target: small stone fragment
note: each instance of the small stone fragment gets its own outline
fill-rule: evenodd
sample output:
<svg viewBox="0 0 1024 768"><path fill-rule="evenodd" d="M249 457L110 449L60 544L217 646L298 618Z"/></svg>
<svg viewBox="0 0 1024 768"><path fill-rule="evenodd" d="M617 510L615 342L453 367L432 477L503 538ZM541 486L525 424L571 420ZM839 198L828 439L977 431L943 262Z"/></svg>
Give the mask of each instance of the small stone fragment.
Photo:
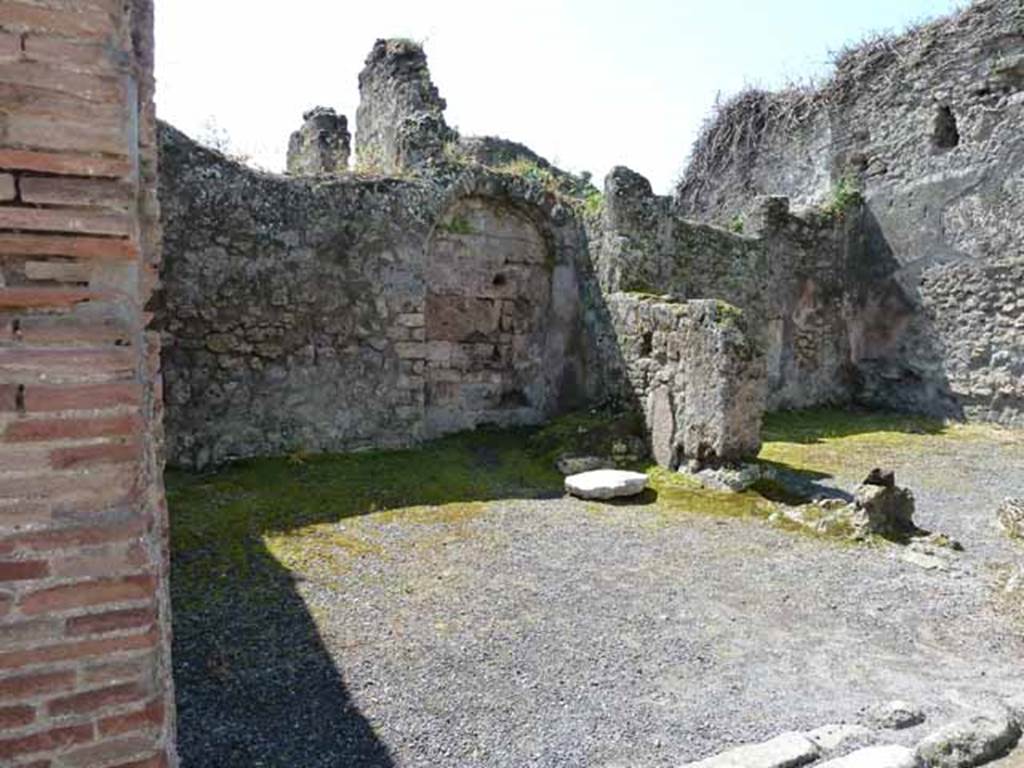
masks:
<svg viewBox="0 0 1024 768"><path fill-rule="evenodd" d="M741 746L697 762L686 764L682 768L796 768L811 762L820 756L820 749L804 735L790 731L766 742Z"/></svg>
<svg viewBox="0 0 1024 768"><path fill-rule="evenodd" d="M739 493L748 489L764 476L761 466L754 464L742 464L740 465L727 465L704 468L694 473L694 477L705 487L713 490L728 491Z"/></svg>
<svg viewBox="0 0 1024 768"><path fill-rule="evenodd" d="M974 715L943 727L919 742L916 749L917 756L930 768L968 768L982 764L1003 755L1020 737L1020 727L1005 714L991 713Z"/></svg>
<svg viewBox="0 0 1024 768"><path fill-rule="evenodd" d="M921 765L913 750L900 746L890 745L886 746L873 746L858 750L848 755L819 764L818 768L917 768Z"/></svg>
<svg viewBox="0 0 1024 768"><path fill-rule="evenodd" d="M863 482L866 485L872 485L892 488L895 487L895 474L893 470L889 469L876 468L871 470Z"/></svg>
<svg viewBox="0 0 1024 768"><path fill-rule="evenodd" d="M854 491L854 505L863 518L862 524L868 532L883 535L899 535L911 533L917 530L913 520L915 505L914 497L910 489L866 484L857 487Z"/></svg>
<svg viewBox="0 0 1024 768"><path fill-rule="evenodd" d="M1024 539L1024 498L1006 498L1000 505L997 511L997 517L1000 527L1012 538Z"/></svg>
<svg viewBox="0 0 1024 768"><path fill-rule="evenodd" d="M925 721L925 715L920 708L904 700L892 700L872 708L868 713L868 722L879 728L895 730L908 728L919 724Z"/></svg>
<svg viewBox="0 0 1024 768"><path fill-rule="evenodd" d="M332 108L317 107L303 114L304 125L290 137L287 158L287 169L290 174L313 176L323 174L334 174L346 172L348 164L351 138L348 130L346 116L337 114Z"/></svg>
<svg viewBox="0 0 1024 768"><path fill-rule="evenodd" d="M648 476L641 473L609 469L603 469L579 473L565 478L565 488L567 492L575 496L586 499L606 499L639 495L647 488Z"/></svg>
<svg viewBox="0 0 1024 768"><path fill-rule="evenodd" d="M949 567L949 562L944 558L931 554L912 549L907 549L901 553L900 557L903 561L927 570L947 570Z"/></svg>

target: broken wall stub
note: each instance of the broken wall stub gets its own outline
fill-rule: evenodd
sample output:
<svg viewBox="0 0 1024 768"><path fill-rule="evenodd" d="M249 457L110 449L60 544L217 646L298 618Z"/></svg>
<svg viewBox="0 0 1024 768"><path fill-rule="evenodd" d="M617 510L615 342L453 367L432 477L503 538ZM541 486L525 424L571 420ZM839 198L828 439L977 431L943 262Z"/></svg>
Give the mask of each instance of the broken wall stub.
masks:
<svg viewBox="0 0 1024 768"><path fill-rule="evenodd" d="M764 353L750 332L744 312L724 302L712 300L676 300L624 293L610 295L608 303L615 332L626 366L630 386L645 416L653 458L661 465L674 469L689 459L705 464L731 463L756 457L761 445L760 429L767 396L767 372Z"/></svg>
<svg viewBox="0 0 1024 768"><path fill-rule="evenodd" d="M161 197L167 255L158 320L165 339L168 460L179 465L200 467L246 456L411 445L423 439L485 423L535 423L584 400L577 273L584 244L581 228L572 213L529 181L470 167L457 177L374 180L352 175L306 179L259 173L240 166L166 126L162 128Z"/></svg>
<svg viewBox="0 0 1024 768"><path fill-rule="evenodd" d="M419 44L404 38L376 41L359 77L360 102L357 112L357 161L362 168L380 173L393 174L441 162L446 144L457 139L457 133L447 126L444 116L446 103L431 80L425 53Z"/></svg>
<svg viewBox="0 0 1024 768"><path fill-rule="evenodd" d="M351 140L346 117L338 114L331 108L317 107L303 114L303 126L290 136L287 154L287 172L292 175L301 176L311 176L343 173L348 170Z"/></svg>
<svg viewBox="0 0 1024 768"><path fill-rule="evenodd" d="M814 92L748 93L725 107L696 146L690 167L678 190L676 205L682 215L724 224L745 212L757 194L785 195L798 204L834 204L853 189L863 197L861 263L851 265L863 275L852 306L858 399L870 405L1020 424L1024 418L1024 344L1017 286L1000 276L1021 270L1024 227L1018 212L1024 207L1024 140L1019 128L1024 115L1024 20L1018 0L981 0L952 16L919 27L899 36L871 41L839 57L833 79ZM895 297L890 281L897 282L903 297Z"/></svg>
<svg viewBox="0 0 1024 768"><path fill-rule="evenodd" d="M3 134L0 144L0 691L0 765L175 765L174 701L171 677L168 524L162 483L160 354L159 337L147 329L147 301L156 282L160 258L160 228L156 194L157 154L153 97L153 20L150 1L0 4Z"/></svg>

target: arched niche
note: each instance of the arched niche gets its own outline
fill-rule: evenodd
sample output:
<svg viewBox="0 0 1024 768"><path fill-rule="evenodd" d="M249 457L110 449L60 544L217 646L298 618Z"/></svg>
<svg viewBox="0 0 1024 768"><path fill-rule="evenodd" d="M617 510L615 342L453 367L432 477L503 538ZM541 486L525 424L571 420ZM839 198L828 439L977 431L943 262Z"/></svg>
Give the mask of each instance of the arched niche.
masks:
<svg viewBox="0 0 1024 768"><path fill-rule="evenodd" d="M428 242L425 269L425 328L427 352L425 376L427 433L432 436L489 423L501 425L536 423L550 411L552 396L550 383L551 333L561 333L552 323L552 282L555 260L550 243L527 212L507 202L471 195L455 200L442 216Z"/></svg>

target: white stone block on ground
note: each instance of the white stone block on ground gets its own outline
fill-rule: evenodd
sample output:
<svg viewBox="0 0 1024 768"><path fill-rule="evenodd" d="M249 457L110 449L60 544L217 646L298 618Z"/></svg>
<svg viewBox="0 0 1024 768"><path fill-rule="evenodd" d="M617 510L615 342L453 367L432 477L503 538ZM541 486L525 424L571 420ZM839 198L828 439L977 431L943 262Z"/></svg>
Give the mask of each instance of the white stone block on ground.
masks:
<svg viewBox="0 0 1024 768"><path fill-rule="evenodd" d="M806 736L824 752L829 753L843 749L849 746L854 746L857 741L862 745L875 733L870 729L860 724L829 724L807 732Z"/></svg>
<svg viewBox="0 0 1024 768"><path fill-rule="evenodd" d="M697 762L686 764L681 768L796 768L807 764L818 758L820 754L819 748L801 733L789 732L762 743L741 746Z"/></svg>
<svg viewBox="0 0 1024 768"><path fill-rule="evenodd" d="M917 768L921 765L913 750L900 746L874 746L858 750L848 755L819 764L814 768Z"/></svg>
<svg viewBox="0 0 1024 768"><path fill-rule="evenodd" d="M607 499L632 496L642 493L647 488L648 478L645 474L620 470L605 469L579 473L565 478L565 488L567 492L575 496L586 499Z"/></svg>
<svg viewBox="0 0 1024 768"><path fill-rule="evenodd" d="M946 725L925 738L917 746L917 756L930 768L969 768L992 760L1000 756L1016 743L1020 735L1020 728L1004 712L975 715Z"/></svg>

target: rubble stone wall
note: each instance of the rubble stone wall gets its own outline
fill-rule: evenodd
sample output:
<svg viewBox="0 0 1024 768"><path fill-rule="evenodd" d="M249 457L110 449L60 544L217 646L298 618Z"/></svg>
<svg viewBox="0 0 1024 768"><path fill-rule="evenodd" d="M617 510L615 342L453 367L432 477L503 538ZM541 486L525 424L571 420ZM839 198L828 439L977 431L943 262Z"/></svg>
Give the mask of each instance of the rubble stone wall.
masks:
<svg viewBox="0 0 1024 768"><path fill-rule="evenodd" d="M1024 118L1024 10L1018 0L980 0L956 15L923 26L897 37L871 40L839 57L833 79L814 92L747 93L724 108L698 143L674 203L680 215L723 224L744 213L758 195L785 195L798 204L829 204L853 188L863 196L863 260L880 282L891 276L904 294L898 301L889 289L862 292L858 309L873 338L854 355L863 400L876 406L905 408L1019 424L1024 420L1024 343L1016 287L1001 276L1021 270L1024 236L1024 139L1019 128ZM886 304L884 318L875 311L878 303Z"/></svg>
<svg viewBox="0 0 1024 768"><path fill-rule="evenodd" d="M582 231L573 215L543 191L522 180L473 168L447 179L409 180L347 176L307 180L257 173L197 145L167 125L162 130L161 192L167 253L159 318L165 339L168 460L196 468L245 456L412 445L419 440L484 423L535 423L580 400L582 372L576 270L582 247Z"/></svg>
<svg viewBox="0 0 1024 768"><path fill-rule="evenodd" d="M752 208L741 233L684 219L673 208L671 198L653 195L648 181L625 168L614 169L606 181L604 215L590 230L595 266L603 292L629 291L687 299L716 298L742 309L748 316L752 334L763 349L767 360L768 406L774 409L849 402L852 395L847 299L851 282L846 269L855 222L850 218L811 213L799 217L790 214L785 199L763 198Z"/></svg>

